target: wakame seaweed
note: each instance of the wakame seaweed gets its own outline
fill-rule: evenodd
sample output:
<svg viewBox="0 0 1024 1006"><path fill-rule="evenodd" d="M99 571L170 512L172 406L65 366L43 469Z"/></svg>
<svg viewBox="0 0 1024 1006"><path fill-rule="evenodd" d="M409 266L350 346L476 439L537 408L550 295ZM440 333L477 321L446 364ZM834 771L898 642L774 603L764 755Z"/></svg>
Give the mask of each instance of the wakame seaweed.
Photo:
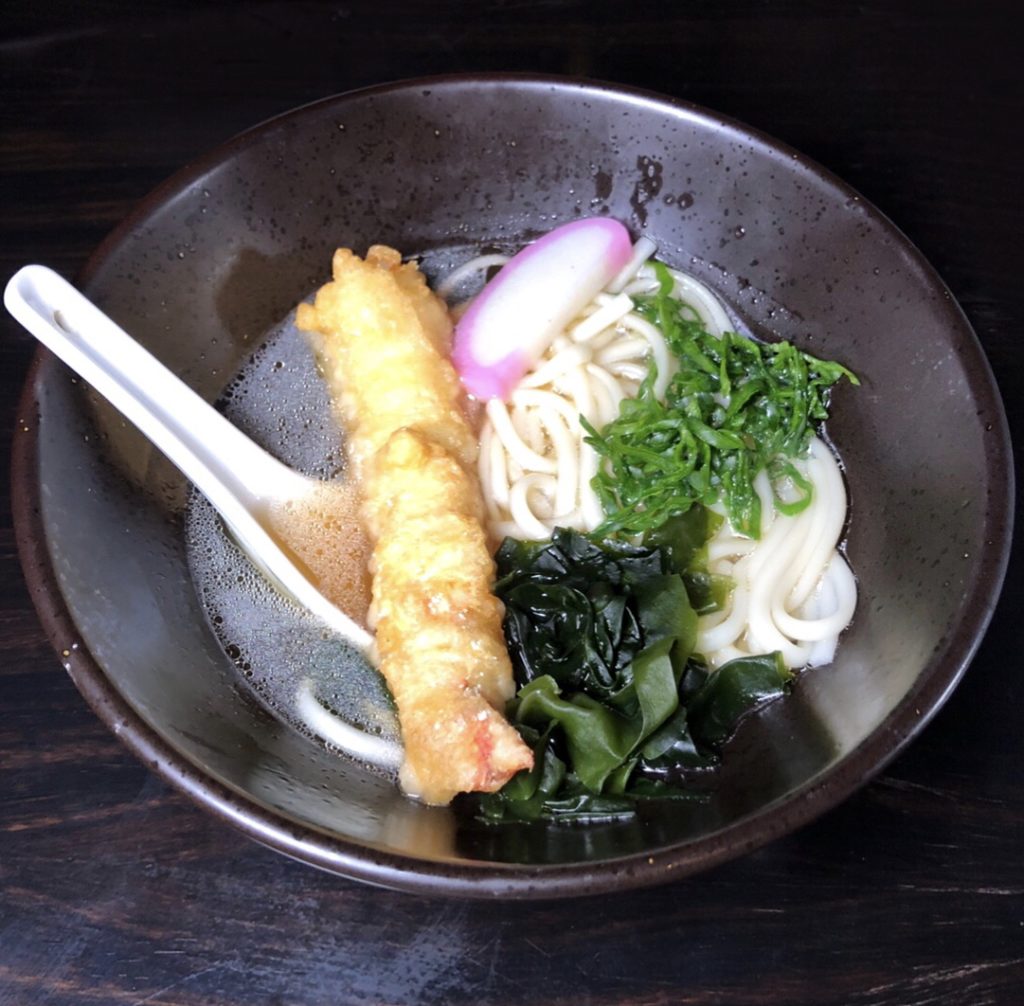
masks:
<svg viewBox="0 0 1024 1006"><path fill-rule="evenodd" d="M630 816L644 799L699 799L699 793L682 785L685 774L717 764L719 748L747 712L782 693L791 677L777 654L734 661L710 674L695 653L697 615L693 599L713 610L715 591L724 589L703 571L705 542L721 519L697 505L649 535L641 545L593 538L568 529L556 529L550 542L535 543L506 539L497 554L498 576L495 592L506 605L505 632L519 690L509 706L509 717L534 750L534 769L517 774L501 791L476 799L478 817L490 822L542 819L574 820Z"/></svg>
<svg viewBox="0 0 1024 1006"><path fill-rule="evenodd" d="M768 469L773 481L799 473L778 459L804 456L816 423L827 418L828 390L843 377L857 384L855 375L838 363L818 359L785 342L765 344L728 331L718 338L707 331L691 307L672 297L673 278L661 263L653 263L661 285L652 296L638 298L636 310L659 328L680 365L661 400L654 395L655 367L651 367L635 398L623 399L619 416L599 432L582 419L588 433L587 440L606 461L593 483L607 515L597 533L637 535L662 525L668 518L686 512L696 502L710 505L722 499L734 528L755 539L760 533L760 501L752 483L760 471ZM783 512L795 512L810 503L810 485L796 482L802 494L796 501L780 502Z"/></svg>

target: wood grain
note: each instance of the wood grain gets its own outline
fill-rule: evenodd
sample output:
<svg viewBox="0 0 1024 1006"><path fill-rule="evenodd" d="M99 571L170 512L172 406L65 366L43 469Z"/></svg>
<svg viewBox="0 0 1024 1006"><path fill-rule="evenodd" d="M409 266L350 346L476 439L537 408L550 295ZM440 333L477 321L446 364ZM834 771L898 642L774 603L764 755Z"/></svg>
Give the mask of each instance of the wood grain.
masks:
<svg viewBox="0 0 1024 1006"><path fill-rule="evenodd" d="M1017 612L1024 588L1016 563L987 638L961 687L920 738L877 780L823 819L743 860L657 890L576 902L492 906L418 898L360 886L321 874L262 849L208 818L139 765L85 707L39 628L18 567L6 490L0 497L0 1004L329 1004L350 1003L751 1004L897 1006L1013 1004L1024 998L1024 761ZM68 2L7 3L0 29L0 280L26 261L43 261L71 275L132 204L172 170L244 127L297 104L355 86L426 73L497 68L580 74L654 89L701 103L777 136L824 163L888 213L940 271L972 321L1004 392L1012 429L1022 430L1024 304L1019 132L1024 94L1009 13L987 4L777 2L620 4L517 0L471 6L455 2L296 3ZM0 438L4 455L19 432L18 397L33 346L6 317L0 324Z"/></svg>

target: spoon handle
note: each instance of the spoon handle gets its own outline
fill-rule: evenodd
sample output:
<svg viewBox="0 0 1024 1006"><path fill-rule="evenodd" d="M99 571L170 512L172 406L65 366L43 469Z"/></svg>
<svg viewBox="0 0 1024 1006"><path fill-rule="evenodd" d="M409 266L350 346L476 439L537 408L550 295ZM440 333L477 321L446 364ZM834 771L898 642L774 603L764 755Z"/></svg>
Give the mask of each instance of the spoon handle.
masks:
<svg viewBox="0 0 1024 1006"><path fill-rule="evenodd" d="M5 306L20 323L129 419L219 508L217 497L225 490L251 509L263 497L284 495L294 482L297 494L307 491L306 480L255 444L61 276L47 267L32 264L21 269L9 281L4 297Z"/></svg>
<svg viewBox="0 0 1024 1006"><path fill-rule="evenodd" d="M373 638L323 596L295 566L268 533L260 518L270 500L298 499L310 493L313 481L295 472L256 445L56 272L39 265L28 265L16 272L4 291L4 305L27 330L99 392L145 434L212 503L249 557L288 593L359 649L367 650Z"/></svg>

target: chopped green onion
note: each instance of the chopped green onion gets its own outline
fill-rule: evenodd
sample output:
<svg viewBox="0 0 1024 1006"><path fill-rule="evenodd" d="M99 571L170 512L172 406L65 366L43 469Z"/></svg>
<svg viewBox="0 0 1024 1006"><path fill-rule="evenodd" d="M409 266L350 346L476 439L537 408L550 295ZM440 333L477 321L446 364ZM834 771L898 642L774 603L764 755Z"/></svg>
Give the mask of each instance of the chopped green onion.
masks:
<svg viewBox="0 0 1024 1006"><path fill-rule="evenodd" d="M718 338L707 331L689 308L671 296L672 277L661 263L654 264L660 287L652 296L638 299L637 310L660 329L680 365L661 401L654 395L655 368L653 363L635 398L623 400L619 416L599 432L584 420L588 441L605 461L593 483L607 515L596 533L636 535L655 528L699 502L709 506L722 500L731 523L738 531L756 539L760 534L761 506L753 482L758 474L780 459L804 457L817 422L826 419L829 389L843 377L858 385L857 377L844 366L803 353L789 343L764 344L728 331ZM810 503L810 486L792 466L784 472L803 493L799 501L779 501L780 512L798 512Z"/></svg>

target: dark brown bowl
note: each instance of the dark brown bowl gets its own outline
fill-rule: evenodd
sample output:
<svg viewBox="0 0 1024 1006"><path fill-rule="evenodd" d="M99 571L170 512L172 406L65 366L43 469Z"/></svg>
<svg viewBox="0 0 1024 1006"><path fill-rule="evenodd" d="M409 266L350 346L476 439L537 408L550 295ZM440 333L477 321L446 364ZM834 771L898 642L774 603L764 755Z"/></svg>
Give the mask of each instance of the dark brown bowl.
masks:
<svg viewBox="0 0 1024 1006"><path fill-rule="evenodd" d="M823 169L765 136L688 104L626 89L561 80L504 76L432 79L394 84L334 97L264 123L185 169L153 193L98 249L79 278L90 296L201 393L213 400L266 333L325 277L333 248L383 241L412 254L456 245L521 242L575 215L607 213L654 237L662 257L704 278L755 331L845 362L861 376L861 388L839 390L829 431L845 462L852 501L848 553L862 589L859 608L834 665L803 674L791 697L746 722L728 751L719 787L709 803L668 807L633 824L488 829L402 799L393 786L275 720L251 695L206 623L189 571L181 526L187 485L140 436L45 352L36 357L20 415L39 417L16 441L14 483L20 553L44 624L69 673L97 712L139 757L205 807L262 843L329 871L387 886L471 896L565 896L655 883L735 857L805 823L845 797L877 771L927 722L957 684L989 620L1007 563L1013 492L1007 427L994 382L974 334L942 281L886 217Z"/></svg>

